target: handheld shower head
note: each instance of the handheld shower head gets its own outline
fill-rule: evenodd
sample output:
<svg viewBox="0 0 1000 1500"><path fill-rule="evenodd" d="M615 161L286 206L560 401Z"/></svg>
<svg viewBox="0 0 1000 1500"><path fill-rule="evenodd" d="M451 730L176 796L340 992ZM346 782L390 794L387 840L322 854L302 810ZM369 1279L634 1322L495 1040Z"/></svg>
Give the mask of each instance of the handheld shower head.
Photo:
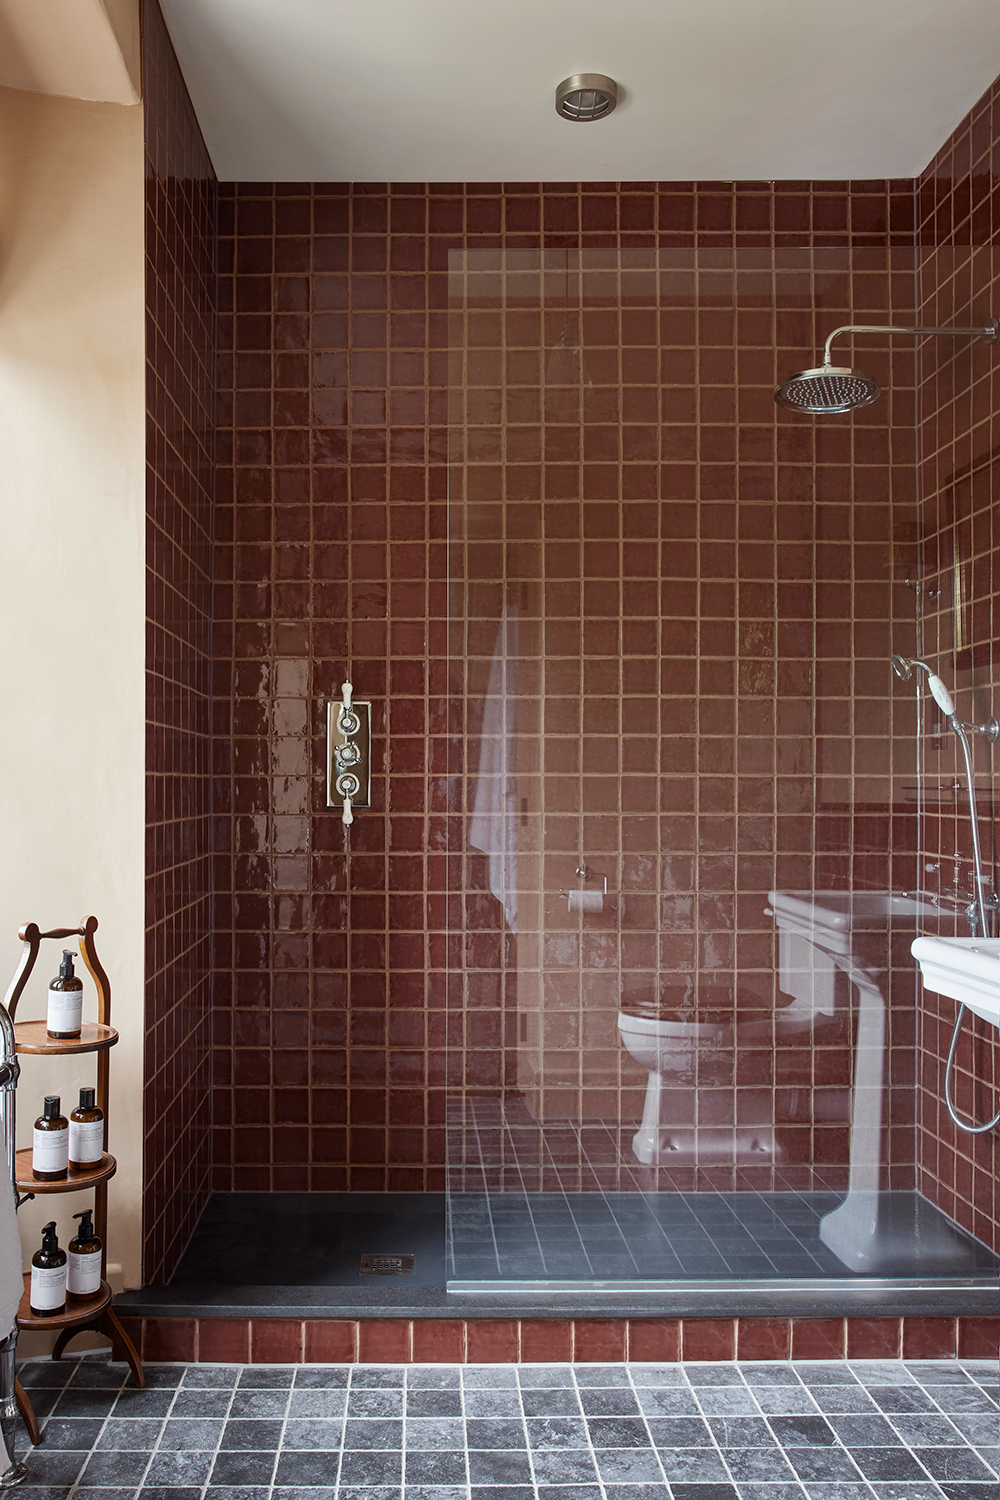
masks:
<svg viewBox="0 0 1000 1500"><path fill-rule="evenodd" d="M907 659L895 654L891 659L891 666L895 673L904 681L910 680L913 668L918 667L926 673L928 689L939 707L947 717L953 718L956 712L954 703L949 691L940 677L925 663L918 659Z"/></svg>

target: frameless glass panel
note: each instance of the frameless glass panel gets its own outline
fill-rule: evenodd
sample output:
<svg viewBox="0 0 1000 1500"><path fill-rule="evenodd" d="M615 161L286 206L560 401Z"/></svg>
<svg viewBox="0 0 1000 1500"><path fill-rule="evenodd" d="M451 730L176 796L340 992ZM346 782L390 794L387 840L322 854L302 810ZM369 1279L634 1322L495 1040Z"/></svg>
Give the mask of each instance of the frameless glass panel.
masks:
<svg viewBox="0 0 1000 1500"><path fill-rule="evenodd" d="M917 1192L915 969L908 943L938 909L918 893L915 700L894 693L888 657L914 636L917 524L914 341L866 347L863 361L885 395L856 415L819 420L774 406L778 381L817 362L827 332L847 322L914 321L914 262L910 251L453 251L450 268L449 470L451 718L449 723L451 994L461 1018L470 1066L450 1094L448 1120L449 1285L657 1285L675 1282L977 1277L997 1260Z"/></svg>

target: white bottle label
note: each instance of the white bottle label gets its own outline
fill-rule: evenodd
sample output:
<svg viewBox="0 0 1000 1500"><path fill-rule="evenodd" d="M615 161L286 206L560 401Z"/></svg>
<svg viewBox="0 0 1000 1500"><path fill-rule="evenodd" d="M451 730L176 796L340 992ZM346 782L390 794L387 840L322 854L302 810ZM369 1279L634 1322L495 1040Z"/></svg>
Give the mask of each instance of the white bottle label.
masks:
<svg viewBox="0 0 1000 1500"><path fill-rule="evenodd" d="M36 1127L33 1131L33 1140L32 1163L33 1170L41 1172L61 1172L67 1169L68 1159L69 1127L53 1131L40 1130Z"/></svg>
<svg viewBox="0 0 1000 1500"><path fill-rule="evenodd" d="M38 1312L55 1311L62 1309L66 1299L67 1266L64 1265L52 1268L40 1268L32 1265L31 1274L30 1307Z"/></svg>
<svg viewBox="0 0 1000 1500"><path fill-rule="evenodd" d="M101 1279L101 1254L99 1250L91 1253L82 1254L68 1251L68 1268L67 1291L79 1295L90 1295L99 1291Z"/></svg>
<svg viewBox="0 0 1000 1500"><path fill-rule="evenodd" d="M104 1121L82 1122L69 1119L69 1160L78 1165L100 1162L103 1154Z"/></svg>
<svg viewBox="0 0 1000 1500"><path fill-rule="evenodd" d="M60 991L49 989L46 1026L49 1032L65 1033L76 1032L81 1029L83 1000L83 990L69 991Z"/></svg>

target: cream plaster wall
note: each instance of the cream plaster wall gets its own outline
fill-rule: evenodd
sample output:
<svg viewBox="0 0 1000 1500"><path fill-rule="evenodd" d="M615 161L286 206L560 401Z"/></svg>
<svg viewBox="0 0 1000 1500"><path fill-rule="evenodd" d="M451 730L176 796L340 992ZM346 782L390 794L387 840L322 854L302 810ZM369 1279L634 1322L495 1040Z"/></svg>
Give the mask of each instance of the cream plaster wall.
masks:
<svg viewBox="0 0 1000 1500"><path fill-rule="evenodd" d="M88 912L100 918L96 946L112 982L113 1018L122 1040L111 1053L112 1147L120 1167L110 1187L108 1260L122 1264L126 1284L140 1283L142 1124L144 778L144 433L143 139L141 107L86 102L0 88L0 623L3 730L0 741L0 993L19 960L18 925L33 919L44 928L75 924ZM19 1145L29 1144L31 1125L45 1092L58 1092L71 1108L79 1086L94 1081L94 1059L58 1062L25 1057L17 1096ZM90 1195L76 1194L29 1202L18 1215L26 1258L37 1245L39 1225L54 1214L64 1245ZM47 943L18 1016L41 1015L61 944ZM94 988L83 970L91 1015Z"/></svg>

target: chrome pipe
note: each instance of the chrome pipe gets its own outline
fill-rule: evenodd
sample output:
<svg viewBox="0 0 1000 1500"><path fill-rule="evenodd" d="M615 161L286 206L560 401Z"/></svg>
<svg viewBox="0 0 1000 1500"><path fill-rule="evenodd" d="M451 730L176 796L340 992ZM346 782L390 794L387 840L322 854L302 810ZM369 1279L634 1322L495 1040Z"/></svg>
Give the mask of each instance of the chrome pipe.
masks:
<svg viewBox="0 0 1000 1500"><path fill-rule="evenodd" d="M15 1439L18 1416L15 1380L15 1353L18 1331L17 1323L0 1345L0 1467L0 1489L10 1488L22 1483L27 1476L25 1464L17 1462L15 1454Z"/></svg>
<svg viewBox="0 0 1000 1500"><path fill-rule="evenodd" d="M996 342L1000 331L1000 323L995 319L990 319L985 326L960 328L944 327L888 325L842 325L831 332L825 343L823 361L824 365L832 365L831 346L834 339L844 333L932 335L945 335L959 337L979 337L990 344Z"/></svg>

